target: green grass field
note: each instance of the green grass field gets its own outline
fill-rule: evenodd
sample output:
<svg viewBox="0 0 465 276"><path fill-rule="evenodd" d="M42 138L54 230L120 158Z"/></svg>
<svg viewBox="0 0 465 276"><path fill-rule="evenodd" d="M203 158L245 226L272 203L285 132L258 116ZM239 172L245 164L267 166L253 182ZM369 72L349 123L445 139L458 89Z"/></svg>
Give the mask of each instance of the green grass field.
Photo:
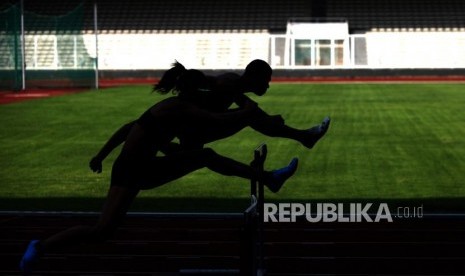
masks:
<svg viewBox="0 0 465 276"><path fill-rule="evenodd" d="M310 202L316 200L332 201L395 200L425 204L425 209L446 206L457 209L465 206L465 114L462 110L465 105L464 85L456 84L279 84L273 83L266 97L254 98L262 108L272 114L281 114L289 125L299 128L307 128L319 123L324 116L330 115L333 120L329 132L313 150L308 150L295 141L264 136L247 128L235 136L210 144L217 152L244 162L250 162L253 150L261 141L268 144L269 151L266 168L271 169L283 166L294 156L300 157L300 166L295 176L288 181L280 193L275 195L267 194L268 200ZM113 153L104 163L104 171L101 175L93 174L88 168L88 162L115 130L124 123L136 118L162 96L150 93L150 86L131 86L94 91L59 97L24 102L0 106L0 210L98 210L107 191L112 162L119 151ZM222 176L203 169L167 185L141 193L134 206L134 210L157 211L241 210L247 200L249 189L248 182L239 178Z"/></svg>

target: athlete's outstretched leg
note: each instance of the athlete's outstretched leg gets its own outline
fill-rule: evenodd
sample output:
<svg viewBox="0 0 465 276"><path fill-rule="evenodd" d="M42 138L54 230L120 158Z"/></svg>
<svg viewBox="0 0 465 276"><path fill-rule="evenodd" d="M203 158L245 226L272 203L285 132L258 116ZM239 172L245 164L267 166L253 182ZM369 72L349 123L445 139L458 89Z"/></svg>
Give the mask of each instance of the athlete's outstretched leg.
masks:
<svg viewBox="0 0 465 276"><path fill-rule="evenodd" d="M259 179L264 181L264 183L272 192L277 193L288 178L290 178L296 171L298 164L298 159L296 158L292 159L288 165L280 169L271 171L265 171L261 174L250 166L218 154L210 149L205 149L208 150L208 157L206 160L206 167L215 172L225 175L237 176L248 179Z"/></svg>
<svg viewBox="0 0 465 276"><path fill-rule="evenodd" d="M191 150L194 149L201 149L205 144L232 136L248 126L261 133L267 136L274 137L278 137L291 139L300 142L306 147L311 149L326 133L329 127L330 122L330 118L326 117L321 124L315 126L309 129L298 129L288 126L280 115L268 115L265 111L258 109L253 116L240 122L233 124L229 124L221 126L197 125L193 125L184 129L180 139L182 143L182 148Z"/></svg>
<svg viewBox="0 0 465 276"><path fill-rule="evenodd" d="M309 129L305 129L303 130L294 128L287 125L285 123L281 116L273 116L269 115L262 110L260 110L258 115L256 115L256 119L252 122L250 126L255 130L265 135L272 137L279 137L292 139L300 142L306 147L312 149L316 142L320 139L325 135L329 127L330 121L329 117L324 118L321 124L315 126Z"/></svg>
<svg viewBox="0 0 465 276"><path fill-rule="evenodd" d="M302 144L308 148L313 148L313 147L326 133L328 131L331 120L330 117L325 117L321 123L321 124L315 126L305 131L303 135L303 139L301 141Z"/></svg>
<svg viewBox="0 0 465 276"><path fill-rule="evenodd" d="M250 166L219 154L209 148L205 148L199 150L185 151L169 155L164 157L160 157L153 165L156 171L150 178L153 186L158 186L179 178L191 172L205 167L220 174L228 176L236 176L248 179L262 179L272 192L278 192L285 181L295 173L299 161L295 158L285 167L278 170L270 171L265 171L262 175Z"/></svg>

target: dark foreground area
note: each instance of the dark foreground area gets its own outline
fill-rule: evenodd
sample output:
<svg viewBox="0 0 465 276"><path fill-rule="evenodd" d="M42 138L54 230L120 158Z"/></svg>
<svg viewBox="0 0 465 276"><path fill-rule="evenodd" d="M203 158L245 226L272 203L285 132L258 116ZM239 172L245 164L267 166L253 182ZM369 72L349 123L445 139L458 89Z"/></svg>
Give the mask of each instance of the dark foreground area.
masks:
<svg viewBox="0 0 465 276"><path fill-rule="evenodd" d="M422 218L410 219L397 219L393 222L367 223L312 223L305 221L290 223L265 223L265 268L268 275L465 275L465 250L465 218L460 215L426 216ZM112 239L102 244L81 246L50 254L43 258L34 275L233 275L237 275L240 268L241 237L244 221L241 213L217 214L157 214L131 213ZM1 275L19 275L18 266L22 254L30 239L41 239L65 228L79 224L91 224L98 218L96 213L2 213L0 217L0 241Z"/></svg>

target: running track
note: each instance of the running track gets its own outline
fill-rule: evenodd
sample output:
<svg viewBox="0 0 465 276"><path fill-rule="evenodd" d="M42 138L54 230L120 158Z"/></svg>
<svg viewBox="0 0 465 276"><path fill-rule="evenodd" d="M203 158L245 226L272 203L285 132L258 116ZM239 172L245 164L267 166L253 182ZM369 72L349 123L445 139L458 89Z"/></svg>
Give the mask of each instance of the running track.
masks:
<svg viewBox="0 0 465 276"><path fill-rule="evenodd" d="M284 77L273 77L273 82L290 83L337 83L341 84L350 83L423 83L465 83L465 76L460 75L442 76L423 76L360 76L356 77L326 76L292 77L288 76ZM29 89L25 91L13 92L0 90L0 104L5 104L28 100L57 96L68 95L74 93L89 90L82 88L66 88L64 89ZM146 84L153 84L157 82L158 78L122 78L118 79L100 79L99 84L100 88L105 88L125 85Z"/></svg>
<svg viewBox="0 0 465 276"><path fill-rule="evenodd" d="M267 275L465 275L465 219L462 215L450 216L430 216L419 219L396 219L391 223L311 223L304 221L293 223L265 223L265 262ZM241 214L229 214L224 217L216 215L130 214L124 224L110 241L99 245L85 245L47 255L37 268L37 275L206 275L207 270L216 271L212 275L237 275L240 263L240 238L242 223ZM97 218L95 214L17 214L2 213L0 217L0 275L19 275L18 266L21 255L30 239L43 238L67 227L79 224L90 224Z"/></svg>

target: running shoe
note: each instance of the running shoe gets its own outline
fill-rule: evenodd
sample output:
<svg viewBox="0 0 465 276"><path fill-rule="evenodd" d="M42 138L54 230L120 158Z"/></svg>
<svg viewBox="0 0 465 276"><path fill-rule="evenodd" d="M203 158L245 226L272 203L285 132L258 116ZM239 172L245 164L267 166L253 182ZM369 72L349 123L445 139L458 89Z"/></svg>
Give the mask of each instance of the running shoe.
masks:
<svg viewBox="0 0 465 276"><path fill-rule="evenodd" d="M293 158L289 164L289 165L285 167L271 172L270 180L267 186L274 193L278 193L281 188L287 179L291 177L295 172L297 168L298 164L298 160L297 158Z"/></svg>
<svg viewBox="0 0 465 276"><path fill-rule="evenodd" d="M20 263L20 269L23 273L23 275L28 275L32 272L32 268L33 266L37 261L39 257L39 249L38 251L39 240L32 240L29 244L24 254Z"/></svg>

